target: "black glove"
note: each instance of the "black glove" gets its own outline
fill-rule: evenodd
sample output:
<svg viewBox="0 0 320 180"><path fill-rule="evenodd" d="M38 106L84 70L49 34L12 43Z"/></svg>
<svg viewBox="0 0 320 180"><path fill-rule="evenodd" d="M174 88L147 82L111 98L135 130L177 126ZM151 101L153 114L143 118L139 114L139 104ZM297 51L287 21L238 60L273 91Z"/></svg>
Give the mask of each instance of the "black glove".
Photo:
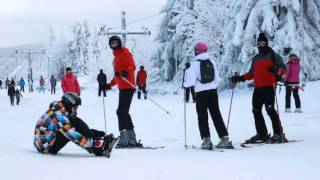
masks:
<svg viewBox="0 0 320 180"><path fill-rule="evenodd" d="M275 74L277 71L276 67L273 66L269 68L268 71L269 72Z"/></svg>
<svg viewBox="0 0 320 180"><path fill-rule="evenodd" d="M115 76L118 77L127 77L128 75L129 74L125 71L120 71L122 72L115 72Z"/></svg>
<svg viewBox="0 0 320 180"><path fill-rule="evenodd" d="M244 76L235 75L230 78L230 79L232 83L244 82L245 80Z"/></svg>
<svg viewBox="0 0 320 180"><path fill-rule="evenodd" d="M112 88L107 84L105 87L106 90L111 90Z"/></svg>

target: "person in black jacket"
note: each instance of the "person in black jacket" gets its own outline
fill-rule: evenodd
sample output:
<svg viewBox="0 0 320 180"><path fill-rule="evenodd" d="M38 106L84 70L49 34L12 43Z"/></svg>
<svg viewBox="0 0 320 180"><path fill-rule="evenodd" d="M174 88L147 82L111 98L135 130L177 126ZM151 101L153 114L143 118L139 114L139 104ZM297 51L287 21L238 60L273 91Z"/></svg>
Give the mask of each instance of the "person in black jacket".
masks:
<svg viewBox="0 0 320 180"><path fill-rule="evenodd" d="M103 96L106 97L106 89L105 85L107 84L107 79L106 74L104 74L102 69L100 69L100 72L98 76L97 75L97 80L99 84L98 96L100 97L101 95L102 90L103 92Z"/></svg>
<svg viewBox="0 0 320 180"><path fill-rule="evenodd" d="M14 102L15 92L15 85L11 83L8 85L8 95L10 98L11 106L14 106Z"/></svg>

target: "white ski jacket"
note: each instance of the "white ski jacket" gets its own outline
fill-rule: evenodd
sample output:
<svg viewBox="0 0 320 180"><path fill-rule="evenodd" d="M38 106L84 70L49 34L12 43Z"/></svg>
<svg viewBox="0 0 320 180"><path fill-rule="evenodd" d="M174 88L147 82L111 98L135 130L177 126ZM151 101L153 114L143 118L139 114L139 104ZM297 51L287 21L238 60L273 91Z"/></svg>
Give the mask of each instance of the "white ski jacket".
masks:
<svg viewBox="0 0 320 180"><path fill-rule="evenodd" d="M185 71L184 80L185 80L183 84L184 87L188 87L195 86L195 92L199 92L213 89L217 89L218 85L219 85L220 79L216 63L210 59L209 54L207 53L203 53L198 55L197 55L191 63L191 64L190 68ZM201 77L200 72L200 64L199 60L208 60L208 59L213 63L214 67L214 73L215 71L214 79L213 81L209 83L203 84L200 81Z"/></svg>

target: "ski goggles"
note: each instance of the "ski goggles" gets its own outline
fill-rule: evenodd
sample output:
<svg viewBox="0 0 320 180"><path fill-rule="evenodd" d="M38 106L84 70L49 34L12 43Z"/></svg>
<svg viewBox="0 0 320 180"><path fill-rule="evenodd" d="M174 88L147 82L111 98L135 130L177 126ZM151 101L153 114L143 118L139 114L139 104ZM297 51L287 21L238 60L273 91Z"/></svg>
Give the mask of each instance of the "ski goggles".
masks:
<svg viewBox="0 0 320 180"><path fill-rule="evenodd" d="M110 42L110 46L111 48L115 48L119 46L120 45L118 41L116 40Z"/></svg>
<svg viewBox="0 0 320 180"><path fill-rule="evenodd" d="M257 46L260 47L265 47L267 43L263 41L259 41L258 43L257 41Z"/></svg>

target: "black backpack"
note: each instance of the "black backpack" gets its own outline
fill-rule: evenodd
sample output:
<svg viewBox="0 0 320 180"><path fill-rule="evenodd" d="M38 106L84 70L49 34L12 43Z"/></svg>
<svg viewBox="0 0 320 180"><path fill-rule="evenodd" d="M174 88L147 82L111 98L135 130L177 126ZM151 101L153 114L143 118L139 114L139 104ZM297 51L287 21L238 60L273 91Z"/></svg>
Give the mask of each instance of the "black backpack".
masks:
<svg viewBox="0 0 320 180"><path fill-rule="evenodd" d="M201 77L200 82L203 84L209 83L213 81L214 79L214 73L215 75L213 63L208 59L209 60L196 60L200 62L200 75Z"/></svg>

